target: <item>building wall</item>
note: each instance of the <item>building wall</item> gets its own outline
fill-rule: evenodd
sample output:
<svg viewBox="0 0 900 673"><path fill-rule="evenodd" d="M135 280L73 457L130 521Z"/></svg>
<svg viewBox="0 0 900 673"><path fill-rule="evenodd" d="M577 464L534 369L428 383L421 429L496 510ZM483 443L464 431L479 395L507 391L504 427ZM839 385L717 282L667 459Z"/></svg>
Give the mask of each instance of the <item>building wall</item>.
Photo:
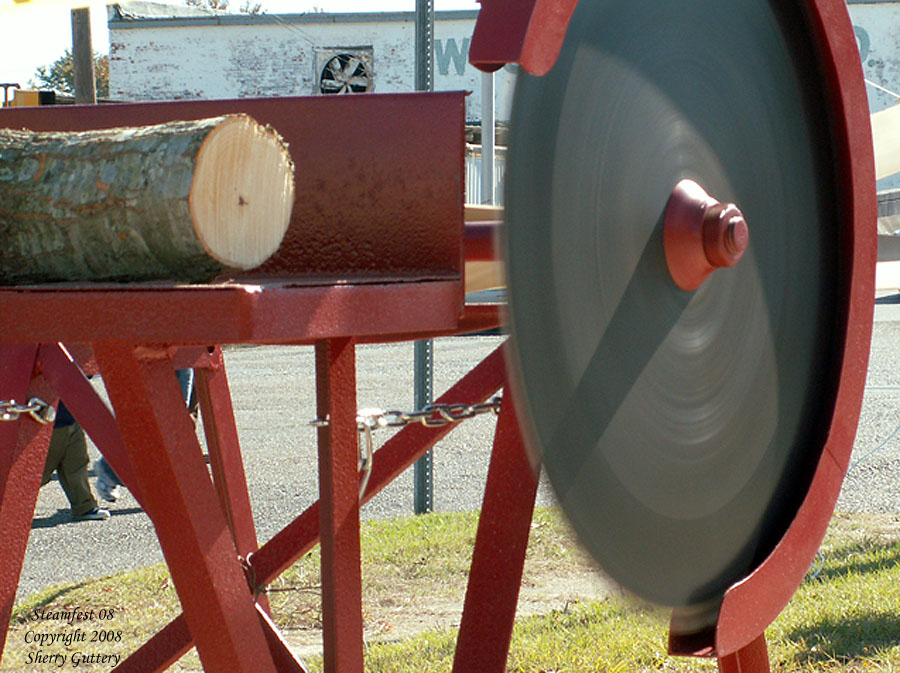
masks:
<svg viewBox="0 0 900 673"><path fill-rule="evenodd" d="M390 20L378 20L371 15L358 15L362 20L352 21L352 14L337 21L324 20L338 15L235 16L219 24L215 18L110 20L110 77L111 97L135 101L309 95L317 93L317 81L325 51L351 47L370 48L375 92L388 93L414 90L415 54L415 30L412 13L386 15ZM480 120L482 74L468 63L468 49L475 22L475 12L453 12L454 18L438 18L435 27L435 88L439 90L466 90L473 93L467 98L467 118ZM499 71L495 79L497 119L507 120L516 69L512 67Z"/></svg>
<svg viewBox="0 0 900 673"><path fill-rule="evenodd" d="M880 0L862 2L858 0L849 0L848 5L860 52L864 75L867 81L866 86L870 111L875 112L900 102L900 2ZM900 176L892 176L878 182L879 190L895 189L900 188Z"/></svg>

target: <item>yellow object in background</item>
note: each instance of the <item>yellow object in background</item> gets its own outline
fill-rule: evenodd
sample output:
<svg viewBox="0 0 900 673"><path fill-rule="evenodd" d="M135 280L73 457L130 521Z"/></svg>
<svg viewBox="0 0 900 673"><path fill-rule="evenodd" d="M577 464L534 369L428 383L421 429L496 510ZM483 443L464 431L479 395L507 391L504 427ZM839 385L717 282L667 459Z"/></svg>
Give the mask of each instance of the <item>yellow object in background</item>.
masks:
<svg viewBox="0 0 900 673"><path fill-rule="evenodd" d="M43 91L31 89L15 89L13 97L9 104L10 107L28 107L44 105L54 105L56 102L56 94L52 91Z"/></svg>
<svg viewBox="0 0 900 673"><path fill-rule="evenodd" d="M101 6L106 3L96 2L89 0L0 0L0 15L8 13L25 13L31 10L62 9L72 9L90 6Z"/></svg>

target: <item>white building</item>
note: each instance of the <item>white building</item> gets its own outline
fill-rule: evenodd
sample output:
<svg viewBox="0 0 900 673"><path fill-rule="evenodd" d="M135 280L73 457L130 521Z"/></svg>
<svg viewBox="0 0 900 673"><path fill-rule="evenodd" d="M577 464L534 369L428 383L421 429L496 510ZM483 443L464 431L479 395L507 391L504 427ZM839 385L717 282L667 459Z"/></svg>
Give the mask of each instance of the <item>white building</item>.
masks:
<svg viewBox="0 0 900 673"><path fill-rule="evenodd" d="M196 8L140 2L110 5L108 23L110 39L110 89L112 98L139 101L232 98L304 95L367 91L387 93L413 91L415 67L415 12L396 13L229 14ZM467 118L481 120L481 73L468 63L468 50L477 15L476 11L436 12L434 54L435 90L468 90ZM495 81L497 120L507 120L516 70L512 65L497 72Z"/></svg>
<svg viewBox="0 0 900 673"><path fill-rule="evenodd" d="M856 36L865 77L870 111L876 112L900 102L900 28L900 2L893 0L848 0L848 5ZM900 176L892 176L878 182L879 190L900 189Z"/></svg>

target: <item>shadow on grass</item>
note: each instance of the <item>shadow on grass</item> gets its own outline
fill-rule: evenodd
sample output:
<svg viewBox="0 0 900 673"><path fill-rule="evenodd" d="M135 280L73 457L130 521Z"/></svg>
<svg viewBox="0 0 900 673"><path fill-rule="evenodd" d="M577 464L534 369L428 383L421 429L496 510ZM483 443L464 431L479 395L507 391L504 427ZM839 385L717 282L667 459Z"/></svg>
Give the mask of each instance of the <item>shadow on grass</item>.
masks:
<svg viewBox="0 0 900 673"><path fill-rule="evenodd" d="M817 664L821 664L835 660L846 663L871 657L872 653L878 650L887 649L900 644L900 615L894 612L874 612L864 616L835 618L829 617L810 625L787 632L786 636L790 639L807 643L807 647L793 657L794 663L815 668Z"/></svg>
<svg viewBox="0 0 900 673"><path fill-rule="evenodd" d="M21 611L17 609L12 620L14 622L23 623L29 620L34 611L45 607L64 597L71 592L88 585L97 580L87 579L80 582L72 584L59 585L42 591L34 595L35 599L32 603L30 599L26 602L27 610Z"/></svg>
<svg viewBox="0 0 900 673"><path fill-rule="evenodd" d="M869 540L851 544L830 550L826 554L826 565L818 574L817 581L828 581L849 575L860 575L883 571L895 568L900 568L900 542L880 541ZM874 554L877 558L871 558ZM895 618L900 620L900 616Z"/></svg>

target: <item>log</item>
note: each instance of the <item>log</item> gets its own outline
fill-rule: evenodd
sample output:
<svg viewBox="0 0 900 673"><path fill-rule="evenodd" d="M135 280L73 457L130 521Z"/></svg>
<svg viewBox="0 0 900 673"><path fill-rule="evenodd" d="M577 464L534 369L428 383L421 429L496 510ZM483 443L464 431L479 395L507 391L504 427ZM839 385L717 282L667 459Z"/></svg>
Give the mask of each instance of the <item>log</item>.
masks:
<svg viewBox="0 0 900 673"><path fill-rule="evenodd" d="M258 266L277 250L289 224L293 198L293 166L285 144L273 129L261 126L247 115L230 115L211 119L173 122L154 126L83 132L42 132L0 129L0 285L67 281L132 281L165 280L203 283L234 269L245 270Z"/></svg>
<svg viewBox="0 0 900 673"><path fill-rule="evenodd" d="M893 105L870 116L873 135L873 142L877 180L900 172L900 105Z"/></svg>
<svg viewBox="0 0 900 673"><path fill-rule="evenodd" d="M467 261L465 265L465 292L468 293L505 287L505 273L503 261ZM486 204L475 204L465 203L464 208L464 218L466 222L489 221L502 221L504 217L504 207Z"/></svg>

